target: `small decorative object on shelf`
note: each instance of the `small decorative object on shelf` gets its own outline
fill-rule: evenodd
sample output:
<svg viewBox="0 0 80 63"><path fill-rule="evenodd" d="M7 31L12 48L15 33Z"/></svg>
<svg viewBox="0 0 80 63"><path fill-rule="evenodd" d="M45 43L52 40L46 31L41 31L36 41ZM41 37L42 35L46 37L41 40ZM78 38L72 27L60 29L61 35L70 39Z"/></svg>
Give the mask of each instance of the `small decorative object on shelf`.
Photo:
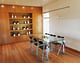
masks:
<svg viewBox="0 0 80 63"><path fill-rule="evenodd" d="M17 26L17 30L20 30L19 26L18 28Z"/></svg>
<svg viewBox="0 0 80 63"><path fill-rule="evenodd" d="M14 17L12 13L12 19Z"/></svg>
<svg viewBox="0 0 80 63"><path fill-rule="evenodd" d="M17 21L16 24L19 24L19 21Z"/></svg>
<svg viewBox="0 0 80 63"><path fill-rule="evenodd" d="M14 38L16 35L14 32L13 34Z"/></svg>
<svg viewBox="0 0 80 63"><path fill-rule="evenodd" d="M28 23L26 22L25 20L24 24Z"/></svg>
<svg viewBox="0 0 80 63"><path fill-rule="evenodd" d="M13 27L13 31L14 30L17 28Z"/></svg>
<svg viewBox="0 0 80 63"><path fill-rule="evenodd" d="M26 30L26 28L24 27L21 28L24 30Z"/></svg>
<svg viewBox="0 0 80 63"><path fill-rule="evenodd" d="M16 19L16 14L15 17Z"/></svg>
<svg viewBox="0 0 80 63"><path fill-rule="evenodd" d="M26 32L27 35L30 33Z"/></svg>
<svg viewBox="0 0 80 63"><path fill-rule="evenodd" d="M10 35L15 37L16 36L20 36L25 34L26 35L32 34L33 30L32 29L32 24L33 26L32 21L32 13L16 13L10 12L9 15L10 29Z"/></svg>
<svg viewBox="0 0 80 63"><path fill-rule="evenodd" d="M28 27L29 26L26 26L26 30Z"/></svg>
<svg viewBox="0 0 80 63"><path fill-rule="evenodd" d="M26 16L23 17L26 18Z"/></svg>
<svg viewBox="0 0 80 63"><path fill-rule="evenodd" d="M13 24L17 24L16 23L14 20Z"/></svg>
<svg viewBox="0 0 80 63"><path fill-rule="evenodd" d="M29 33L30 35L30 30Z"/></svg>
<svg viewBox="0 0 80 63"><path fill-rule="evenodd" d="M30 16L27 17L30 18Z"/></svg>
<svg viewBox="0 0 80 63"><path fill-rule="evenodd" d="M29 28L26 29L29 30Z"/></svg>
<svg viewBox="0 0 80 63"><path fill-rule="evenodd" d="M29 20L27 22L29 25Z"/></svg>
<svg viewBox="0 0 80 63"><path fill-rule="evenodd" d="M18 32L17 35L20 36L20 32Z"/></svg>

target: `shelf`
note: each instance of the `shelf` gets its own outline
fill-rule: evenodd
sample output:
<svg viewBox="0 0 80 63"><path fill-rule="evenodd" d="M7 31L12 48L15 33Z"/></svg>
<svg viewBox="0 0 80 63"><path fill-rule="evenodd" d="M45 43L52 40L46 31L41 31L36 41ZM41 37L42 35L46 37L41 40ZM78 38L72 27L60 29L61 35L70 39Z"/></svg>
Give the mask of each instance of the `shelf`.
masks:
<svg viewBox="0 0 80 63"><path fill-rule="evenodd" d="M10 26L21 25L32 25L32 23L28 23L30 24L10 24Z"/></svg>
<svg viewBox="0 0 80 63"><path fill-rule="evenodd" d="M32 24L33 26L32 21L32 13L9 13L9 17L10 27L10 35L13 36L14 36L18 34L22 34L19 36L24 35L26 35L26 33L31 33L32 35L33 32L32 27L33 29ZM13 29L14 29L14 30L13 31ZM19 30L18 31L18 29L19 29ZM24 29L26 30L23 30Z"/></svg>
<svg viewBox="0 0 80 63"><path fill-rule="evenodd" d="M28 29L24 30L9 30L12 32L24 31L29 31L33 29L30 29L26 30Z"/></svg>
<svg viewBox="0 0 80 63"><path fill-rule="evenodd" d="M28 36L28 37L33 34L23 34L19 36L15 35L17 36L10 36L13 37L19 37Z"/></svg>
<svg viewBox="0 0 80 63"><path fill-rule="evenodd" d="M33 19L31 18L10 18L8 19L15 20L22 20Z"/></svg>

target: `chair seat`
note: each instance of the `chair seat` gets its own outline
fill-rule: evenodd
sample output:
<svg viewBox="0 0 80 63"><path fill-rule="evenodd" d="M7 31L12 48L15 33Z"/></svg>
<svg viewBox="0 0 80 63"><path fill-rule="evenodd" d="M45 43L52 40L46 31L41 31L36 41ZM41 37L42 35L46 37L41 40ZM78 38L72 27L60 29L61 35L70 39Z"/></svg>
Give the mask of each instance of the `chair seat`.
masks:
<svg viewBox="0 0 80 63"><path fill-rule="evenodd" d="M37 43L33 44L37 46Z"/></svg>
<svg viewBox="0 0 80 63"><path fill-rule="evenodd" d="M39 45L43 44L43 42L41 41L39 41ZM43 49L43 46L39 46L40 49ZM33 44L37 46L37 43ZM46 49L46 44L45 47L44 49Z"/></svg>
<svg viewBox="0 0 80 63"><path fill-rule="evenodd" d="M41 41L39 41L39 44L43 44L43 42Z"/></svg>
<svg viewBox="0 0 80 63"><path fill-rule="evenodd" d="M52 42L52 44L57 45L61 45L61 43L56 42Z"/></svg>
<svg viewBox="0 0 80 63"><path fill-rule="evenodd" d="M39 45L43 44L43 42L41 41L39 41ZM33 44L37 46L38 43Z"/></svg>
<svg viewBox="0 0 80 63"><path fill-rule="evenodd" d="M43 46L39 46L40 49L43 49ZM44 49L46 49L46 44L45 47Z"/></svg>
<svg viewBox="0 0 80 63"><path fill-rule="evenodd" d="M30 40L31 43L33 43L33 40Z"/></svg>

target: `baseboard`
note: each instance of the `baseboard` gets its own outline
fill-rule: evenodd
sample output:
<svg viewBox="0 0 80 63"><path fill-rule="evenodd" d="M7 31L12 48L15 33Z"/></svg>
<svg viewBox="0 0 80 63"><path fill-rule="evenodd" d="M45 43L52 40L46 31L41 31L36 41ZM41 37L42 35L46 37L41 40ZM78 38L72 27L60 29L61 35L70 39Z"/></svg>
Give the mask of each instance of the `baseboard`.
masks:
<svg viewBox="0 0 80 63"><path fill-rule="evenodd" d="M65 48L67 52L68 52L75 55L80 56L80 51L74 49L66 46Z"/></svg>

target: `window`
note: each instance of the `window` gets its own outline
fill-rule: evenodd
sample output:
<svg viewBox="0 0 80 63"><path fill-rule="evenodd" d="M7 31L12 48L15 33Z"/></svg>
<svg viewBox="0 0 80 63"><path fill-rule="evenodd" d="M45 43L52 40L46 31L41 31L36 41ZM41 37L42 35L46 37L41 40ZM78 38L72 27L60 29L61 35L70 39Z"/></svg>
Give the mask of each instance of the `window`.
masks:
<svg viewBox="0 0 80 63"><path fill-rule="evenodd" d="M44 33L49 33L49 13L44 13L43 16L43 33L46 34Z"/></svg>

